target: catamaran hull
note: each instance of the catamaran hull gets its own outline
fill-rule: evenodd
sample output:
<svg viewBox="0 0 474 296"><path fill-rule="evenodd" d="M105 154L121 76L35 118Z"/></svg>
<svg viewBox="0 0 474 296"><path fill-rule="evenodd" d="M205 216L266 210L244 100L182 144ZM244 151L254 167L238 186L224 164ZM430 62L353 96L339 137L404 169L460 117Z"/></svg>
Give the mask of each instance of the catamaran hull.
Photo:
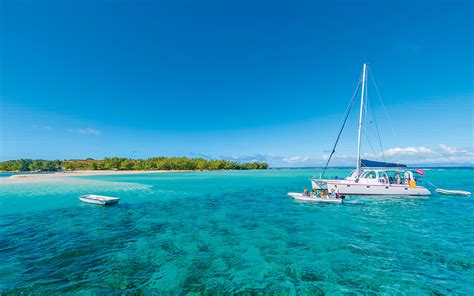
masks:
<svg viewBox="0 0 474 296"><path fill-rule="evenodd" d="M372 195L409 196L426 196L431 195L431 192L425 188L421 186L417 186L413 188L408 185L388 184L364 184L345 181L347 180L336 181L316 180L312 180L313 189L328 189L330 192L332 188L337 191L342 195Z"/></svg>

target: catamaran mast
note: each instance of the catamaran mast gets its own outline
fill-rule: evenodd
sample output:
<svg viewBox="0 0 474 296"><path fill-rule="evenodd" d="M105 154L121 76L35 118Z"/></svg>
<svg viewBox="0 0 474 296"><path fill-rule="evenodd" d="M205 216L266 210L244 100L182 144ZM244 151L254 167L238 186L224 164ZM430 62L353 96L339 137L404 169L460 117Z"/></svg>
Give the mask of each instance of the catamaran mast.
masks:
<svg viewBox="0 0 474 296"><path fill-rule="evenodd" d="M367 65L365 62L363 66L362 83L361 96L360 113L358 129L358 137L357 158L357 162L356 177L358 178L360 174L361 159L360 156L361 140L362 122L363 116L364 96L365 96L366 72Z"/></svg>

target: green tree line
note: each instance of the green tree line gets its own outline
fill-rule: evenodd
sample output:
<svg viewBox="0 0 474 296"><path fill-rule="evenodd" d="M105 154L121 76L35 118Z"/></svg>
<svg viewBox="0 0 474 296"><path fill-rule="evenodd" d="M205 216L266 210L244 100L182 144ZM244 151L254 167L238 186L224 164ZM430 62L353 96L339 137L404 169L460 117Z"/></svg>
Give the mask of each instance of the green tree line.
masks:
<svg viewBox="0 0 474 296"><path fill-rule="evenodd" d="M85 160L41 160L23 159L0 162L0 171L46 171L69 170L237 170L260 169L267 169L269 164L262 162L257 162L241 163L224 160L209 160L202 158L172 157L155 157L143 160L139 159L133 159L112 157L114 158L105 158L102 160L96 160L89 158Z"/></svg>

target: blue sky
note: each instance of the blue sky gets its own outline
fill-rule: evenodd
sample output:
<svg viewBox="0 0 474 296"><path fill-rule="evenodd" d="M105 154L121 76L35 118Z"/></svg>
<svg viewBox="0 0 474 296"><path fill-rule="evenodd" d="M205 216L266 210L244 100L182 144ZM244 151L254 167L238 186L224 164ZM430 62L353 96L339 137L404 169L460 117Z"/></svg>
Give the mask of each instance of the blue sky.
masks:
<svg viewBox="0 0 474 296"><path fill-rule="evenodd" d="M138 158L154 156L201 156L244 160L264 160L275 166L320 165L331 148L364 63L368 61L388 112L388 119L373 89L369 89L369 98L375 112L387 160L421 163L461 164L474 162L473 143L473 9L471 1L335 1L329 2L305 1L21 1L3 0L0 11L1 62L0 83L0 160L23 158L55 159L115 156ZM336 153L335 164L353 164L356 150L357 109L353 111ZM381 153L365 140L362 147L367 157L381 158ZM379 149L372 125L367 124L367 134L372 145Z"/></svg>

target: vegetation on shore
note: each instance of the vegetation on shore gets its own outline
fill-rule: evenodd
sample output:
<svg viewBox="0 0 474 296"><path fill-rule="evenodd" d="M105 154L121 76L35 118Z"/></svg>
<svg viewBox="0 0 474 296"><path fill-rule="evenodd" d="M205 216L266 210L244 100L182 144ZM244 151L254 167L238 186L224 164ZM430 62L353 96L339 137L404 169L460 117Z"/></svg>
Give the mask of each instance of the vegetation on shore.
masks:
<svg viewBox="0 0 474 296"><path fill-rule="evenodd" d="M258 162L241 163L224 160L209 160L202 158L172 157L156 157L143 160L137 159L119 158L115 157L113 158L105 158L102 160L95 160L90 158L83 160L41 160L23 159L0 162L0 171L47 171L70 170L237 170L260 169L268 169L268 163Z"/></svg>

